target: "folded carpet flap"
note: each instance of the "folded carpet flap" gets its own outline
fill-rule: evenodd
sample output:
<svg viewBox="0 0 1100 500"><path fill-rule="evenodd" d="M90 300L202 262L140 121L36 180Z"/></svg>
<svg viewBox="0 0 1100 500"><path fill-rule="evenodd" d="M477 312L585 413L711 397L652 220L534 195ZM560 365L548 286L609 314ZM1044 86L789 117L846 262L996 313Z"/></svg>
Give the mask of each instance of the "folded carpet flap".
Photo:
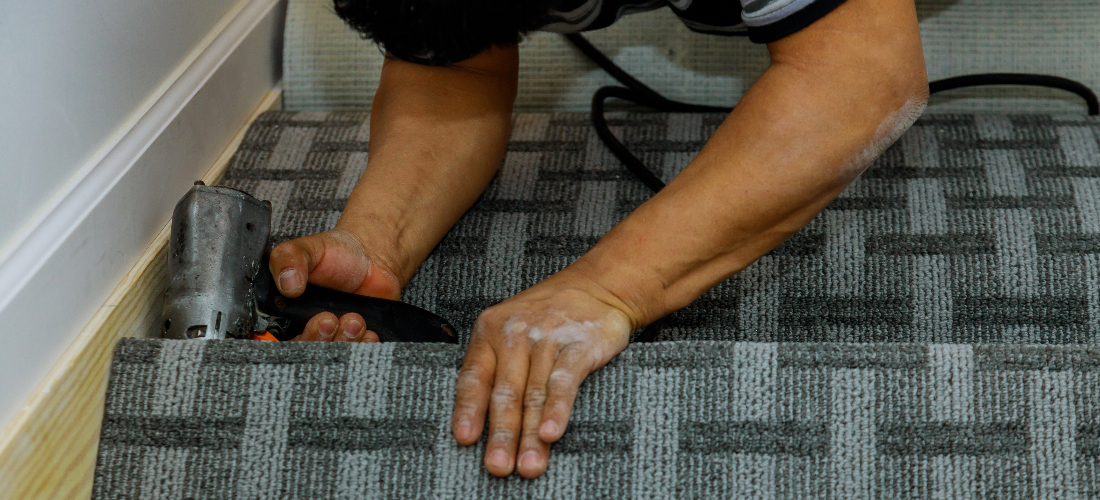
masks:
<svg viewBox="0 0 1100 500"><path fill-rule="evenodd" d="M1031 346L996 344L852 344L677 342L634 345L583 383L566 436L553 446L548 472L537 480L491 478L481 466L485 440L468 448L455 444L449 426L461 348L449 345L123 340L116 349L101 438L94 498L609 498L784 497L889 498L929 497L932 491L980 490L995 498L1033 497L1023 492L1068 491L1096 494L1100 453L1100 346Z"/></svg>

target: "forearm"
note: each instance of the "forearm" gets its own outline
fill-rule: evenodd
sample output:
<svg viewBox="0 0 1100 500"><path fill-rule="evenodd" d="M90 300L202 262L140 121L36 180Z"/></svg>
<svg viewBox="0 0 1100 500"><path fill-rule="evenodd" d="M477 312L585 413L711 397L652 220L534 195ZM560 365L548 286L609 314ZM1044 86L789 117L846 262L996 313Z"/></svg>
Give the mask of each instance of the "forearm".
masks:
<svg viewBox="0 0 1100 500"><path fill-rule="evenodd" d="M748 92L695 159L670 184L611 231L567 272L581 273L610 293L605 299L628 311L638 326L684 306L711 287L751 264L806 224L912 123L923 108L927 84L914 16L911 23L914 32L898 34L896 38L885 30L881 39L830 31L828 16L814 28L828 34L824 40L800 39L801 32L780 41L793 47L772 46L773 64Z"/></svg>
<svg viewBox="0 0 1100 500"><path fill-rule="evenodd" d="M338 226L370 240L369 244L389 246L378 250L395 261L387 263L402 283L406 282L419 264L485 188L502 161L510 129L511 112L516 90L517 55L514 47L495 48L455 67L428 67L388 58L383 67L380 84L372 108L368 166L349 199Z"/></svg>

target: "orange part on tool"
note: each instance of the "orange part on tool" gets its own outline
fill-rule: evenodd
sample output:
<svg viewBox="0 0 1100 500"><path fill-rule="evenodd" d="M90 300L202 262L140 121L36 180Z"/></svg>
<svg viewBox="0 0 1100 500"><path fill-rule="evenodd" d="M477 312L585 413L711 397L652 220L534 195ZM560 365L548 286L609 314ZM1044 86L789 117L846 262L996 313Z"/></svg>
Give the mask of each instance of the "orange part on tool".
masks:
<svg viewBox="0 0 1100 500"><path fill-rule="evenodd" d="M270 332L266 332L259 333L255 333L253 336L253 340L274 341L279 340L274 336Z"/></svg>

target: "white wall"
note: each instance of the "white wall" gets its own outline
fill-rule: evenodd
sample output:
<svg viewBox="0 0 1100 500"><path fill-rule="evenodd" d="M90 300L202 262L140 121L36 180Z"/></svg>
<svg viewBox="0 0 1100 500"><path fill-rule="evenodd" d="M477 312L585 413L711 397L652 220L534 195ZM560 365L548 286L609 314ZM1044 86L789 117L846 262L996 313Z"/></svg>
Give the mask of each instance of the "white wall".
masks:
<svg viewBox="0 0 1100 500"><path fill-rule="evenodd" d="M284 6L283 0L64 0L44 3L0 0L0 381L0 426L10 423L17 411L165 224L178 197L209 168L278 80Z"/></svg>
<svg viewBox="0 0 1100 500"><path fill-rule="evenodd" d="M63 0L52 2L1 0L0 5L0 173L0 253L7 249L13 240L79 170L118 135L126 130L151 95L166 81L177 66L239 0Z"/></svg>

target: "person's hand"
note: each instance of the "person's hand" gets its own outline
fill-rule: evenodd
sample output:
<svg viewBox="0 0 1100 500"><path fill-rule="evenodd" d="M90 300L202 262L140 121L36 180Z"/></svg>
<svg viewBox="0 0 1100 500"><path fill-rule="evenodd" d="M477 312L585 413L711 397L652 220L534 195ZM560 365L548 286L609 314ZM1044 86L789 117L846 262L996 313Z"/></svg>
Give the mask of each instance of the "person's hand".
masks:
<svg viewBox="0 0 1100 500"><path fill-rule="evenodd" d="M275 247L270 256L270 270L281 293L288 297L299 297L305 290L308 282L331 289L387 299L398 300L402 286L395 274L379 255L372 255L364 241L349 231L340 228L287 241ZM348 313L338 318L329 311L315 315L306 325L303 332L293 340L379 342L377 333L370 330L362 316L356 313Z"/></svg>
<svg viewBox="0 0 1100 500"><path fill-rule="evenodd" d="M452 424L453 433L460 445L474 444L481 435L487 409L490 419L484 466L495 476L506 476L516 469L524 477L533 478L542 474L547 467L550 445L563 435L580 385L586 376L604 365L627 346L632 327L631 320L615 300L592 282L562 272L483 312L476 321L456 386L456 400Z"/></svg>

